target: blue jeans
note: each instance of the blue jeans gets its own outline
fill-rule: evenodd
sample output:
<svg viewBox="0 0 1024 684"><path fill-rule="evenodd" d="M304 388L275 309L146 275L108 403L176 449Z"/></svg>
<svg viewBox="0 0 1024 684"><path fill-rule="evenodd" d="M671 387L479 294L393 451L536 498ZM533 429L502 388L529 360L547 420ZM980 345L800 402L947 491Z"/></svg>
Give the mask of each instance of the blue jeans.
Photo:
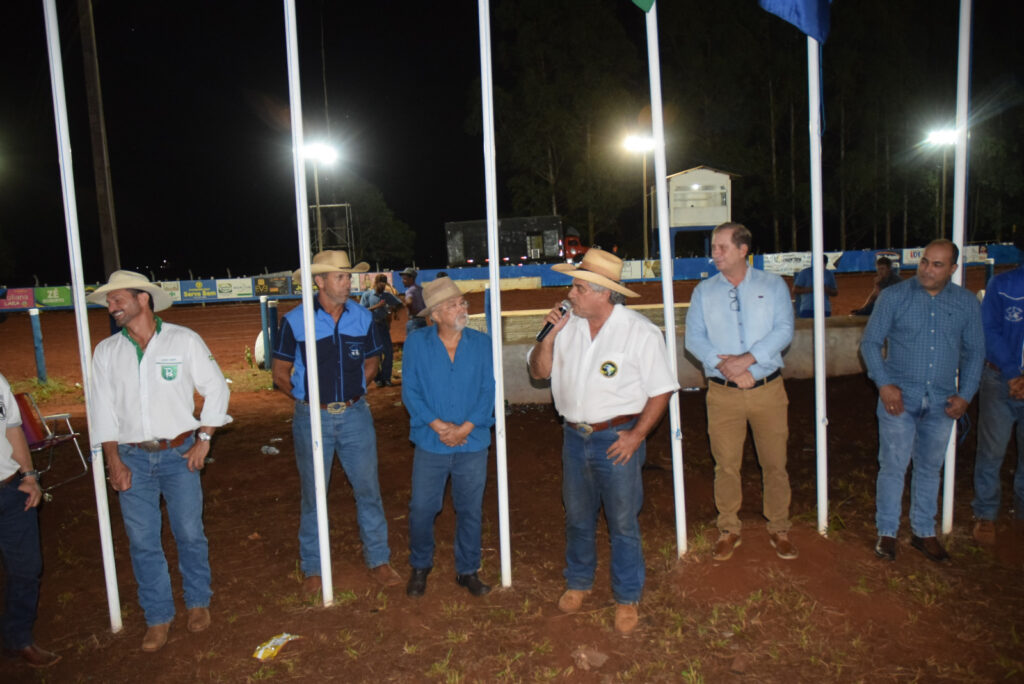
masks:
<svg viewBox="0 0 1024 684"><path fill-rule="evenodd" d="M0 487L0 552L6 572L5 608L0 623L0 633L5 648L19 650L34 643L32 631L36 620L42 564L39 534L37 508L25 509L27 494L19 491L20 477L16 476L14 480Z"/></svg>
<svg viewBox="0 0 1024 684"><path fill-rule="evenodd" d="M380 343L383 345L383 352L379 371L376 380L391 383L394 353L390 330L390 320L386 319L383 323L374 322Z"/></svg>
<svg viewBox="0 0 1024 684"><path fill-rule="evenodd" d="M175 614L170 578L162 544L162 530L161 495L165 501L170 525L176 543L186 605L188 609L208 606L212 593L207 541L202 520L203 496L199 472L188 471L187 460L181 457L194 443L194 437L190 437L181 446L153 453L127 445L118 445L121 461L130 469L132 476L130 488L119 495L120 507L130 545L130 554L134 573L138 586L138 598L148 626L170 622Z"/></svg>
<svg viewBox="0 0 1024 684"><path fill-rule="evenodd" d="M410 565L414 568L427 569L432 567L435 547L433 532L435 518L441 512L446 484L450 475L452 481L451 494L456 517L456 528L454 548L456 574L466 575L478 572L481 562L482 499L486 482L488 450L443 454L432 452L416 447L414 455L409 521L410 537Z"/></svg>
<svg viewBox="0 0 1024 684"><path fill-rule="evenodd" d="M611 579L613 595L617 603L637 603L641 597L645 579L645 569L638 516L643 502L642 466L645 460L646 448L644 442L627 463L614 466L606 451L618 439L618 431L629 429L636 424L632 422L585 436L567 425L564 429L563 452L563 501L566 513L566 568L564 572L568 589L589 590L592 586L597 566L596 545L596 529L600 510L603 504L611 546Z"/></svg>
<svg viewBox="0 0 1024 684"><path fill-rule="evenodd" d="M931 404L926 397L917 402L908 402L904 396L904 412L898 416L888 415L880 399L876 410L879 426L879 470L876 488L876 524L879 535L896 537L899 530L905 477L908 466L912 461L910 522L913 533L921 538L935 536L935 521L941 472L954 421L945 412L945 403Z"/></svg>
<svg viewBox="0 0 1024 684"><path fill-rule="evenodd" d="M410 316L406 325L406 331L407 335L418 329L427 327L427 322L426 318L417 316Z"/></svg>
<svg viewBox="0 0 1024 684"><path fill-rule="evenodd" d="M333 458L335 453L352 487L357 507L357 519L366 565L371 568L388 563L390 556L387 532L387 523L380 495L375 430L369 407L364 397L340 414L332 414L320 409L322 430L325 485L329 488ZM319 547L312 442L310 427L310 405L304 402L296 402L293 417L293 431L296 459L301 485L301 513L299 531L301 569L305 576L321 576L321 561Z"/></svg>
<svg viewBox="0 0 1024 684"><path fill-rule="evenodd" d="M1015 516L1019 519L1024 519L1024 400L1010 399L1008 384L998 371L986 366L981 377L977 452L974 477L975 495L972 505L975 516L980 519L993 520L997 519L1001 497L1001 484L1000 471L1015 423L1017 440L1017 463L1014 481L1014 500Z"/></svg>

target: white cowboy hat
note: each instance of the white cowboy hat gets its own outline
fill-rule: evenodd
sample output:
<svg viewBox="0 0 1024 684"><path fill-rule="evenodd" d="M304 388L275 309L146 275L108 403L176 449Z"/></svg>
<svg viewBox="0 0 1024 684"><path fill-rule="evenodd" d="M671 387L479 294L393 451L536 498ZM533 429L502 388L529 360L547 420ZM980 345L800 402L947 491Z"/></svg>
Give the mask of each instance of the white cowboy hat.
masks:
<svg viewBox="0 0 1024 684"><path fill-rule="evenodd" d="M559 264L552 267L554 271L606 287L629 297L637 297L641 295L625 287L621 283L622 260L616 256L597 248L591 248L585 254L579 266L575 266L571 264Z"/></svg>
<svg viewBox="0 0 1024 684"><path fill-rule="evenodd" d="M325 250L314 256L310 268L311 277L320 274L333 272L362 273L369 271L369 263L361 262L354 267L350 265L348 254L340 250ZM293 272L293 281L299 281L301 276L301 268Z"/></svg>
<svg viewBox="0 0 1024 684"><path fill-rule="evenodd" d="M440 277L424 285L422 294L424 299L425 307L418 315L420 317L428 317L433 309L437 306L450 299L457 297L462 297L463 293L455 283L449 277Z"/></svg>
<svg viewBox="0 0 1024 684"><path fill-rule="evenodd" d="M159 311L169 308L172 304L171 296L157 284L151 282L143 275L129 270L118 270L111 274L108 283L101 286L86 296L86 300L90 303L103 306L107 306L106 294L112 291L124 289L131 289L144 291L149 294L153 302L153 311Z"/></svg>

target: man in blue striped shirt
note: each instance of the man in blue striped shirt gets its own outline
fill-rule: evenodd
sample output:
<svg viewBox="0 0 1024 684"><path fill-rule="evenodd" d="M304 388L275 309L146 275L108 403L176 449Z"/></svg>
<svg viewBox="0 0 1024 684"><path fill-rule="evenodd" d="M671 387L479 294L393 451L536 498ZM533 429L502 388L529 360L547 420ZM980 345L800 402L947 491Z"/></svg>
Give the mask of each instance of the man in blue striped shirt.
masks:
<svg viewBox="0 0 1024 684"><path fill-rule="evenodd" d="M911 545L935 562L947 562L950 558L935 536L935 520L941 468L954 421L963 415L978 388L985 353L980 308L975 295L949 281L957 268L959 249L950 240L940 239L928 244L919 263L916 277L882 291L863 335L860 349L870 377L880 390L876 412L879 425L879 471L876 488L876 524L879 536L874 552L882 559L895 560L905 475L909 464L913 461L910 520L912 530ZM882 349L887 343L887 353L883 359Z"/></svg>

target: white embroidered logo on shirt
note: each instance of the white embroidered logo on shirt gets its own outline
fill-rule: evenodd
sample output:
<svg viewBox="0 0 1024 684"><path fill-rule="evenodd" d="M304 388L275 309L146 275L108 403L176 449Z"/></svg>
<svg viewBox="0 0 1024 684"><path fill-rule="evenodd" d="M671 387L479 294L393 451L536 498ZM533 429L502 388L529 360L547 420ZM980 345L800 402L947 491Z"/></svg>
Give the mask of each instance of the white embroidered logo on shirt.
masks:
<svg viewBox="0 0 1024 684"><path fill-rule="evenodd" d="M1021 307L1015 306L1008 306L1005 311L1005 316L1006 320L1014 323L1024 321L1024 311Z"/></svg>

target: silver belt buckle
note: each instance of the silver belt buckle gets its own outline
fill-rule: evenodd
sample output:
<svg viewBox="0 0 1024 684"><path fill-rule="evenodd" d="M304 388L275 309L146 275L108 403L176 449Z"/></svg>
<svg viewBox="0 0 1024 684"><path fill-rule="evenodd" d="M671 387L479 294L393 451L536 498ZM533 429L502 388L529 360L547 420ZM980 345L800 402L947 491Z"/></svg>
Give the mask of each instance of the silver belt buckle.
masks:
<svg viewBox="0 0 1024 684"><path fill-rule="evenodd" d="M329 414L340 414L344 413L348 406L345 402L331 402L326 405L326 409Z"/></svg>
<svg viewBox="0 0 1024 684"><path fill-rule="evenodd" d="M577 431L584 436L589 436L595 431L592 425L584 423L578 423L576 426Z"/></svg>
<svg viewBox="0 0 1024 684"><path fill-rule="evenodd" d="M163 448L160 440L152 439L137 443L139 447L148 452L154 452L161 451Z"/></svg>

